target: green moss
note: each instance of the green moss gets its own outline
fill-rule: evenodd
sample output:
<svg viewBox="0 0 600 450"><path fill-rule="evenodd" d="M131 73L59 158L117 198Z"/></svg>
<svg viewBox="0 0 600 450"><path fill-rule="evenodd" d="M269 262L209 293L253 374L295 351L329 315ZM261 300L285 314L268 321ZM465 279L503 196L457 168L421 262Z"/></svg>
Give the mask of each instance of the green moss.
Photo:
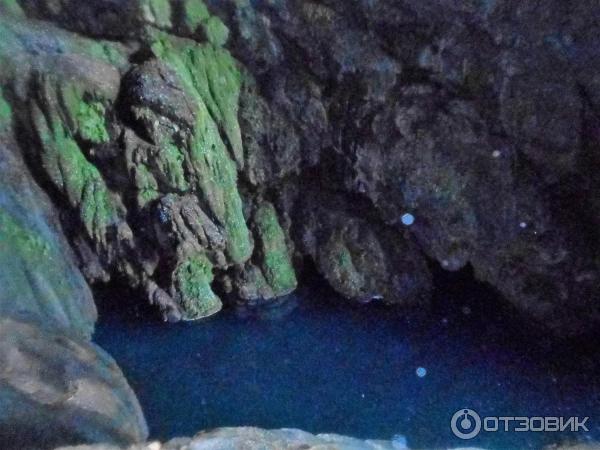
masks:
<svg viewBox="0 0 600 450"><path fill-rule="evenodd" d="M36 260L41 261L43 256L47 256L50 252L50 246L40 235L26 228L0 207L0 244L3 249L7 250L6 246L9 246L14 252L15 248L18 254L28 260Z"/></svg>
<svg viewBox="0 0 600 450"><path fill-rule="evenodd" d="M13 16L22 17L25 15L18 1L16 0L0 0L0 13Z"/></svg>
<svg viewBox="0 0 600 450"><path fill-rule="evenodd" d="M360 293L365 284L364 276L356 269L351 251L345 244L342 237L336 233L331 236L321 253L320 262L321 269L327 279L337 291L348 297L353 297Z"/></svg>
<svg viewBox="0 0 600 450"><path fill-rule="evenodd" d="M55 114L52 122L48 124L38 116L36 126L43 146L41 158L43 166L55 185L63 191L72 207L78 210L82 221L89 236L97 242L104 242L105 228L117 222L119 216L118 209L112 199L104 181L98 169L88 161L69 132Z"/></svg>
<svg viewBox="0 0 600 450"><path fill-rule="evenodd" d="M225 228L227 239L226 247L228 255L233 262L237 264L243 263L249 259L252 253L252 245L242 209L242 202L237 187L237 173L235 165L228 155L215 124L210 118L205 106L201 103L198 115L198 122L190 147L191 164L196 174L200 192L204 200L210 207L214 215Z"/></svg>
<svg viewBox="0 0 600 450"><path fill-rule="evenodd" d="M186 176L184 167L185 159L184 151L170 141L155 146L140 146L126 156L129 173L134 175L134 180L137 191L138 206L142 208L148 203L160 197L160 192L188 192L191 188Z"/></svg>
<svg viewBox="0 0 600 450"><path fill-rule="evenodd" d="M162 28L169 28L172 26L171 19L172 12L170 2L169 0L143 0L141 4L142 15L144 20Z"/></svg>
<svg viewBox="0 0 600 450"><path fill-rule="evenodd" d="M52 244L51 237L44 235L43 231L38 230L29 216L19 219L4 209L3 204L0 208L0 266L3 270L0 279L2 286L2 292L0 296L6 299L17 300L19 304L14 310L41 312L44 318L49 319L58 315L62 320L66 314L71 319L78 320L78 312L69 300L75 298L77 294L64 264L64 256ZM30 277L37 278L34 283Z"/></svg>
<svg viewBox="0 0 600 450"><path fill-rule="evenodd" d="M226 135L233 153L234 158L241 167L244 159L241 132L238 119L239 100L241 85L241 75L235 61L227 51L210 46L205 46L196 55L201 57L196 62L196 66L203 69L204 73L197 75L203 78L204 83L200 84L202 95L206 102L212 116Z"/></svg>
<svg viewBox="0 0 600 450"><path fill-rule="evenodd" d="M211 209L213 214L225 229L227 236L227 253L233 263L240 264L248 260L252 253L252 246L242 210L242 203L237 187L237 169L219 132L219 128L224 129L227 136L234 136L229 141L238 141L240 160L243 160L240 134L237 119L237 106L239 94L240 76L230 55L224 51L215 49L211 46L201 46L181 40L174 40L162 34L154 43L152 47L156 56L162 60L178 75L185 90L197 106L196 126L190 139L186 146L189 152L191 169L200 194Z"/></svg>
<svg viewBox="0 0 600 450"><path fill-rule="evenodd" d="M229 36L229 30L225 24L216 16L213 16L208 19L202 23L202 28L207 39L210 43L216 46L223 46L227 43Z"/></svg>
<svg viewBox="0 0 600 450"><path fill-rule="evenodd" d="M184 20L186 26L190 31L194 32L202 22L206 21L210 18L210 14L206 6L202 0L184 0L182 5Z"/></svg>
<svg viewBox="0 0 600 450"><path fill-rule="evenodd" d="M64 110L68 126L83 139L94 144L107 143L110 139L106 126L105 107L99 100L89 100L85 98L84 92L83 88L74 83L68 83L57 86L58 98Z"/></svg>
<svg viewBox="0 0 600 450"><path fill-rule="evenodd" d="M189 188L189 184L186 179L183 164L184 166L184 154L174 143L169 142L161 146L158 162L161 172L164 173L170 185L174 188L180 191L187 191Z"/></svg>
<svg viewBox="0 0 600 450"><path fill-rule="evenodd" d="M1 87L0 90L0 131L10 126L12 119L12 109L10 105L4 97L3 92Z"/></svg>
<svg viewBox="0 0 600 450"><path fill-rule="evenodd" d="M111 43L107 42L86 40L79 47L82 52L87 54L93 58L100 60L117 67L123 67L128 64L127 57L118 44Z"/></svg>
<svg viewBox="0 0 600 450"><path fill-rule="evenodd" d="M279 223L275 209L270 203L264 203L259 206L254 215L254 222L259 248L259 263L262 270L268 283L273 290L276 296L280 295L284 295L294 290L297 286L297 280L285 239L285 235Z"/></svg>
<svg viewBox="0 0 600 450"><path fill-rule="evenodd" d="M199 253L185 259L176 269L173 275L174 286L179 295L180 304L187 320L194 320L211 315L219 311L223 305L220 300L213 292L210 285L213 279L212 266L206 255Z"/></svg>
<svg viewBox="0 0 600 450"><path fill-rule="evenodd" d="M161 196L158 190L158 184L155 178L144 164L138 164L133 167L135 184L137 188L137 199L138 205L141 209L148 203L155 200Z"/></svg>
<svg viewBox="0 0 600 450"><path fill-rule="evenodd" d="M82 138L93 143L104 143L109 141L109 135L106 128L105 117L105 108L99 101L87 102L83 101L79 104L79 108L76 115L79 132Z"/></svg>
<svg viewBox="0 0 600 450"><path fill-rule="evenodd" d="M229 36L229 30L219 17L211 15L203 0L185 0L182 5L183 17L183 24L189 33L195 33L200 29L204 35L208 42L216 46L223 46L227 43Z"/></svg>
<svg viewBox="0 0 600 450"><path fill-rule="evenodd" d="M204 103L208 108L211 116L226 136L234 157L239 166L243 166L243 147L238 119L239 101L242 77L234 59L226 50L209 45L199 45L194 43L176 42L162 34L152 47L156 55L170 66L179 76L182 81L187 92L195 98L197 102Z"/></svg>

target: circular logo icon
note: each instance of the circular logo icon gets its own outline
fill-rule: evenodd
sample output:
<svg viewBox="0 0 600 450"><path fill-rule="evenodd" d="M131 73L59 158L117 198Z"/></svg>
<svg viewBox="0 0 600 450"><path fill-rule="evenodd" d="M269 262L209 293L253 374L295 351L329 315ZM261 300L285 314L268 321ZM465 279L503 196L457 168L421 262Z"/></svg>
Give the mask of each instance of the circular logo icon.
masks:
<svg viewBox="0 0 600 450"><path fill-rule="evenodd" d="M454 414L451 421L451 428L454 435L459 438L465 440L472 439L478 435L481 430L481 419L477 412L470 409L461 409Z"/></svg>

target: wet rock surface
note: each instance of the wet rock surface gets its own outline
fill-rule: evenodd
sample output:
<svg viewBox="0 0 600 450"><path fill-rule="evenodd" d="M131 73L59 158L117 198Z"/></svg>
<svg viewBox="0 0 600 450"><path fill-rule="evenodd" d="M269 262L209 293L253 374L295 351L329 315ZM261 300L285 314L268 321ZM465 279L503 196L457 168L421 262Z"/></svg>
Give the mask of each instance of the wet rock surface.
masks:
<svg viewBox="0 0 600 450"><path fill-rule="evenodd" d="M18 93L4 86L0 93L0 447L8 449L45 449L65 444L104 442L126 445L147 438L147 427L137 400L115 362L105 353L90 342L97 315L91 292L65 236L68 223L61 224L59 210L42 188L35 182L19 141L18 110L10 106ZM70 200L79 201L81 192L70 191ZM56 177L67 175L59 170Z"/></svg>
<svg viewBox="0 0 600 450"><path fill-rule="evenodd" d="M1 350L12 364L36 364L39 370L26 374L1 372L0 400L6 403L0 425L22 423L48 439L44 446L59 444L48 424L66 430L82 408L87 412L66 435L75 440L128 442L145 438L146 430L137 403L112 361L88 342L96 316L88 284L117 282L129 285L168 321L199 319L219 312L224 302L265 303L294 291L304 264L313 265L335 290L353 302L379 301L425 309L432 289L431 267L455 271L471 266L477 278L490 284L521 314L564 338L596 330L600 319L600 174L600 59L597 34L600 12L595 2L491 0L487 1L379 0L358 1L246 0L97 0L0 0L0 284ZM279 433L229 430L203 438L261 445L283 439ZM330 437L300 436L309 446L332 445ZM103 388L111 391L92 409ZM14 410L14 402L29 405L25 411ZM71 389L86 374L81 390Z"/></svg>
<svg viewBox="0 0 600 450"><path fill-rule="evenodd" d="M598 154L600 130L597 69L600 65L595 30L600 13L592 1L569 5L553 0L524 5L515 1L466 2L378 1L361 2L253 1L150 0L125 2L99 1L75 8L73 1L35 2L3 2L2 82L28 165L69 223L70 237L89 283L123 279L160 310L165 320L196 319L218 312L223 301L263 302L291 292L307 258L337 291L356 302L381 297L386 303L426 306L431 288L431 264L453 271L472 265L476 277L493 285L517 310L563 337L586 333L598 324Z"/></svg>
<svg viewBox="0 0 600 450"><path fill-rule="evenodd" d="M405 448L399 446L399 442L376 440L362 440L334 434L324 434L314 435L297 429L266 430L249 427L241 427L239 428L222 428L201 433L191 439L187 438L175 439L163 444L157 442L133 446L128 450L202 450L206 449L223 450L236 450L240 449L255 450L291 450L298 449L315 450L319 449L336 450L391 450ZM64 448L60 450L118 450L118 447L110 446L84 446Z"/></svg>
<svg viewBox="0 0 600 450"><path fill-rule="evenodd" d="M144 440L147 436L147 428L137 399L114 361L98 347L88 342L78 340L35 323L2 318L0 322L0 358L2 365L0 372L0 443L6 448L16 449L51 448L57 445L86 442L107 442L124 445Z"/></svg>
<svg viewBox="0 0 600 450"><path fill-rule="evenodd" d="M251 91L242 97L241 121L245 126L249 179L258 186L271 182L294 193L293 182L302 184L300 197L311 184L320 192L309 209L316 210L322 201L322 191L343 192L343 199L328 209L335 212L365 202L345 223L367 220L395 229L394 241L408 241L420 250L395 253L417 267L423 256L450 271L472 265L478 278L492 284L521 312L564 335L580 333L597 320L598 264L597 176L589 168L598 166L598 111L595 96L599 55L593 50L597 37L589 31L598 23L600 11L591 2L570 6L551 0L528 5L510 1L474 2L358 1L350 7L343 1L310 2L292 1L275 2L225 2L219 12L233 30L232 52L255 74L262 99L257 103ZM349 276L345 286L335 288L349 297L356 297L357 276ZM411 291L402 282L387 298L406 299ZM373 281L384 272L379 264L361 274ZM416 219L406 232L400 218L408 212ZM304 210L292 219L305 225ZM417 286L419 277L406 275Z"/></svg>

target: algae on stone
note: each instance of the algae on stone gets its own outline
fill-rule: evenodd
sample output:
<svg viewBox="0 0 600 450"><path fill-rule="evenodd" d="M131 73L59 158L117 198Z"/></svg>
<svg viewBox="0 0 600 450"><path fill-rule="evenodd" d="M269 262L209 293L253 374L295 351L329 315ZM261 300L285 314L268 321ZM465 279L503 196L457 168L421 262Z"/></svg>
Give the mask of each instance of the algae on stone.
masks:
<svg viewBox="0 0 600 450"><path fill-rule="evenodd" d="M20 17L24 16L24 13L20 5L17 0L0 0L0 14L5 15L3 14L10 15Z"/></svg>
<svg viewBox="0 0 600 450"><path fill-rule="evenodd" d="M272 204L264 202L258 207L254 215L254 219L255 231L257 239L257 249L259 253L259 264L266 280L276 296L288 294L297 287L297 280L287 245L284 233L279 223L275 209Z"/></svg>
<svg viewBox="0 0 600 450"><path fill-rule="evenodd" d="M109 141L109 135L105 123L105 108L99 101L88 102L82 101L79 106L76 116L80 134L82 138L93 143L104 143Z"/></svg>
<svg viewBox="0 0 600 450"><path fill-rule="evenodd" d="M137 204L142 209L147 203L160 198L162 194L174 192L187 192L191 188L186 178L184 166L185 160L185 155L173 142L167 141L156 146L152 145L133 143L127 146L126 161L128 172L132 176L137 192Z"/></svg>
<svg viewBox="0 0 600 450"><path fill-rule="evenodd" d="M191 32L195 31L198 26L203 22L210 18L210 14L206 6L202 0L184 0L182 4L183 13L183 17L186 25Z"/></svg>
<svg viewBox="0 0 600 450"><path fill-rule="evenodd" d="M334 233L327 242L321 254L319 262L322 271L329 282L337 291L350 298L355 297L357 294L362 292L365 285L365 278L355 266L352 253L345 243L342 236L338 233Z"/></svg>
<svg viewBox="0 0 600 450"><path fill-rule="evenodd" d="M106 227L119 223L120 217L120 208L109 191L102 175L96 166L87 160L75 138L77 134L83 139L98 143L108 141L108 134L105 127L104 116L99 112L104 110L85 101L80 89L72 85L65 85L42 82L40 88L42 97L39 104L32 104L32 112L35 128L41 144L40 160L44 169L56 187L64 193L71 207L77 210L88 235L97 243L106 245Z"/></svg>
<svg viewBox="0 0 600 450"><path fill-rule="evenodd" d="M216 16L211 16L210 12L202 0L184 0L182 5L183 23L189 33L194 33L200 28L204 35L209 42L216 46L222 46L227 43L229 36L229 30L225 24Z"/></svg>
<svg viewBox="0 0 600 450"><path fill-rule="evenodd" d="M10 105L5 98L3 94L3 90L0 86L0 132L3 131L10 126L12 119L12 109Z"/></svg>
<svg viewBox="0 0 600 450"><path fill-rule="evenodd" d="M141 209L148 203L159 198L160 194L158 190L158 184L155 178L144 164L134 164L132 168L135 183L138 191L137 198L138 205Z"/></svg>
<svg viewBox="0 0 600 450"><path fill-rule="evenodd" d="M173 285L179 297L179 306L183 309L185 320L193 320L209 316L218 312L222 306L220 299L214 294L210 285L213 280L212 265L207 256L202 253L196 253L186 258L178 265L173 274Z"/></svg>
<svg viewBox="0 0 600 450"><path fill-rule="evenodd" d="M169 0L143 0L140 5L143 20L161 28L169 28L172 26L171 17L172 12L170 2Z"/></svg>
<svg viewBox="0 0 600 450"><path fill-rule="evenodd" d="M12 214L3 203L0 207L0 264L3 268L0 278L2 289L1 302L10 299L21 303L15 304L1 304L0 308L5 314L6 310L25 311L33 315L39 314L64 326L72 325L77 331L85 334L92 333L94 313L90 308L89 316L76 301L78 293L74 294L76 288L74 280L76 276L71 277L67 271L68 264L51 239L51 234L46 235L36 228L37 223L23 221L32 218L26 216L22 218Z"/></svg>
<svg viewBox="0 0 600 450"><path fill-rule="evenodd" d="M164 61L180 78L186 91L196 102L205 104L209 111L212 118L223 131L226 136L235 160L241 169L243 165L243 149L238 118L239 100L242 78L235 61L228 51L213 46L209 44L198 44L190 41L176 40L165 35L160 35L153 44L152 48L158 58Z"/></svg>
<svg viewBox="0 0 600 450"><path fill-rule="evenodd" d="M237 264L241 264L249 259L252 253L252 245L243 213L241 198L237 189L237 173L235 165L228 155L214 123L210 118L204 106L201 105L198 117L198 124L190 146L191 164L197 176L197 182L200 188L200 195L207 204L226 230L227 240L227 252L232 261Z"/></svg>
<svg viewBox="0 0 600 450"><path fill-rule="evenodd" d="M98 169L86 159L75 141L61 123L55 122L49 132L40 135L44 149L43 151L42 160L45 167L55 169L49 172L53 177L53 182L64 191L72 207L77 209L88 234L97 242L104 242L104 234L107 226L117 224L119 215L118 210Z"/></svg>
<svg viewBox="0 0 600 450"><path fill-rule="evenodd" d="M184 154L180 148L172 142L168 142L160 146L160 150L155 162L160 171L166 178L169 184L175 189L183 192L189 190L189 184L185 176L185 171L183 166L185 158Z"/></svg>
<svg viewBox="0 0 600 450"><path fill-rule="evenodd" d="M248 260L252 253L252 245L242 209L242 202L237 186L237 169L219 132L219 123L226 129L236 129L241 151L241 139L237 122L237 100L239 93L239 84L235 81L239 75L231 57L228 53L205 46L200 46L181 40L176 42L166 36L161 36L152 47L157 57L164 61L179 77L185 90L197 105L195 127L186 144L189 154L192 177L198 187L199 195L210 208L212 213L225 229L227 237L227 253L234 264L241 264ZM231 111L228 117L236 123L230 127L226 126L223 111Z"/></svg>
<svg viewBox="0 0 600 450"><path fill-rule="evenodd" d="M229 38L229 30L225 24L216 16L213 16L203 22L202 27L205 35L208 41L212 44L216 46L224 46L227 42Z"/></svg>

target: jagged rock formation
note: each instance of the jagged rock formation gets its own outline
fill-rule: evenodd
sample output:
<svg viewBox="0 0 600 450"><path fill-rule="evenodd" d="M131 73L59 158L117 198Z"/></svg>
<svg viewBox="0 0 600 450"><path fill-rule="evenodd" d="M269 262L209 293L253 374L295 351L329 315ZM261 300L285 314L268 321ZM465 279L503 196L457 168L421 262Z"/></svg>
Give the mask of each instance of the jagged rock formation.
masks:
<svg viewBox="0 0 600 450"><path fill-rule="evenodd" d="M13 17L2 24L7 39L2 54L9 68L3 71L4 86L12 95L15 126L23 130L23 148L36 176L67 214L74 244L89 282L107 281L116 275L145 293L150 302L159 306L166 320L196 319L218 312L222 303L210 286L216 273L226 291L237 290L243 299L268 299L288 293L297 285L286 236L273 207L263 199L248 198L244 206L257 220L246 220L237 174L245 166L240 127L237 117L242 72L224 46L229 32L219 18L210 15L202 2L185 3L178 25L182 35L196 36L202 30L202 43L163 32L174 13L168 2L142 2L131 10L131 23L142 28L124 45L87 39L23 19L23 11L11 4ZM23 2L24 11L32 15L54 15L37 2ZM66 3L54 13L58 22L69 9Z"/></svg>
<svg viewBox="0 0 600 450"><path fill-rule="evenodd" d="M89 283L119 278L135 287L170 320L201 318L219 311L223 299L249 302L264 301L289 293L297 284L296 275L307 257L334 288L349 299L425 306L430 295L432 262L452 272L471 265L477 278L490 283L519 311L565 337L593 329L600 318L598 306L598 157L600 124L597 73L600 66L593 29L600 16L591 1L570 5L551 0L531 5L511 0L483 2L389 1L272 1L230 0L205 4L200 0L99 1L95 2L4 0L2 7L1 81L13 127L19 130L21 148L35 177L65 214L63 220ZM406 213L417 220L409 227L401 222Z"/></svg>
<svg viewBox="0 0 600 450"><path fill-rule="evenodd" d="M599 257L599 134L598 72L600 61L594 29L600 19L600 12L592 1L569 5L553 0L525 4L517 1L447 2L431 1L359 1L350 5L343 0L255 2L230 0L214 6L232 30L232 51L258 80L242 98L241 111L249 182L261 189L260 185L278 186L282 204L301 231L306 228L306 211L316 211L325 203L331 217L347 213L343 234L362 221L389 252L389 242L401 243L395 257L416 266L419 270L401 269L405 281L384 294L388 301L410 297L409 292L426 292L422 256L452 271L471 265L477 278L493 285L519 311L565 336L593 329L598 319ZM346 270L322 256L315 259L321 271L339 291L350 297L356 296L361 277L382 289L383 264L367 264L357 270ZM306 232L295 239L304 253L316 254ZM343 227L321 214L317 220L320 229ZM410 212L417 220L406 232L401 217ZM319 252L339 253L339 245L325 246L317 239ZM364 239L357 234L346 247L364 248ZM328 194L337 198L332 205L323 200ZM419 250L405 251L403 245L413 245Z"/></svg>
<svg viewBox="0 0 600 450"><path fill-rule="evenodd" d="M76 261L61 227L58 211L44 192L33 180L23 158L23 147L17 141L21 111L11 106L18 93L4 84L12 71L18 72L16 53L6 60L7 50L4 46L0 52L2 88L0 94L0 447L10 449L49 448L64 444L106 442L125 445L147 438L147 428L138 402L120 370L112 359L90 341L96 319L96 310L90 290L77 266ZM48 147L56 145L55 153L47 156L49 166L58 167L56 180L69 180L69 187L61 185L70 200L79 206L82 197L100 198L98 172L90 165L84 165L87 171L75 172L67 168L69 164L79 164L86 160L75 152L75 146L65 140L59 122L48 139ZM83 218L91 231L102 220L82 209ZM81 124L82 134L93 135L92 122L76 115ZM76 191L74 185L85 179L85 193ZM77 111L83 115L96 116L97 110Z"/></svg>
<svg viewBox="0 0 600 450"><path fill-rule="evenodd" d="M600 59L597 34L600 13L595 2L491 0L457 2L444 0L226 0L217 2L197 0L0 0L0 351L4 364L0 369L0 439L25 446L33 435L43 447L81 441L124 444L145 439L147 430L136 399L111 359L89 341L96 315L88 284L125 281L160 310L165 320L197 319L219 312L223 301L265 302L295 290L303 264L310 261L333 288L349 299L364 302L374 299L405 306L426 307L432 285L431 266L453 271L471 266L476 277L493 285L518 312L565 338L595 329L600 321L600 170ZM318 446L339 438L250 430L224 431L199 438L278 446L283 438ZM352 449L364 444L347 441Z"/></svg>

